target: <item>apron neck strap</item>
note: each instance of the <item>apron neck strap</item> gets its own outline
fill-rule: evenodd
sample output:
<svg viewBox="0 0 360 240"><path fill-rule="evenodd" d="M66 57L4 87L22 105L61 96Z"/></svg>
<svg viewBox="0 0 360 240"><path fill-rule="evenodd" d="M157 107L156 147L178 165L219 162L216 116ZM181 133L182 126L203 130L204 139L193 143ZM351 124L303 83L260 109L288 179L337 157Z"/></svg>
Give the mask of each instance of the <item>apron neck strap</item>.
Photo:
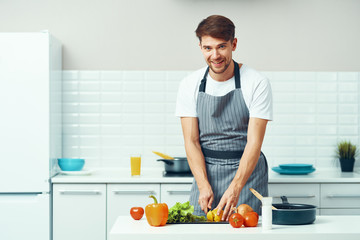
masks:
<svg viewBox="0 0 360 240"><path fill-rule="evenodd" d="M202 80L201 81L199 89L199 92L205 92L206 83L207 77L209 71L209 67L207 67L207 68L204 75Z"/></svg>
<svg viewBox="0 0 360 240"><path fill-rule="evenodd" d="M234 61L234 67L235 83L235 88L241 88L240 77L239 65L238 63Z"/></svg>
<svg viewBox="0 0 360 240"><path fill-rule="evenodd" d="M237 88L241 88L240 78L240 74L239 67L238 63L233 60L234 64L234 69L235 83L235 87ZM209 71L209 67L207 67L207 68L204 75L202 80L201 81L199 88L199 92L205 92L207 77Z"/></svg>

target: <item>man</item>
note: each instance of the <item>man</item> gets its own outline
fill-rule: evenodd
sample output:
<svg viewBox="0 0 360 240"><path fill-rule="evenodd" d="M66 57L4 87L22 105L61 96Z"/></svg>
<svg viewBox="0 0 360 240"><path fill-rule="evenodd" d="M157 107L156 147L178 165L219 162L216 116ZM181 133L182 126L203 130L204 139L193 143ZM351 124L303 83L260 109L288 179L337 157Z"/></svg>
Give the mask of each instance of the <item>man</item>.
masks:
<svg viewBox="0 0 360 240"><path fill-rule="evenodd" d="M256 212L260 213L260 201L255 198L249 190L250 186L266 197L268 194L268 169L265 156L260 152L268 120L272 120L272 96L270 84L266 77L245 65L236 63L232 58L232 53L236 48L235 27L232 21L225 17L217 15L213 15L203 20L196 29L196 34L200 41L199 45L208 67L198 70L182 80L179 89L176 108L176 115L181 117L181 121L187 157L194 179L191 192L190 203L195 206L195 215L205 215L211 209L224 210L222 220L228 220L231 213L232 208L244 203L249 204Z"/></svg>

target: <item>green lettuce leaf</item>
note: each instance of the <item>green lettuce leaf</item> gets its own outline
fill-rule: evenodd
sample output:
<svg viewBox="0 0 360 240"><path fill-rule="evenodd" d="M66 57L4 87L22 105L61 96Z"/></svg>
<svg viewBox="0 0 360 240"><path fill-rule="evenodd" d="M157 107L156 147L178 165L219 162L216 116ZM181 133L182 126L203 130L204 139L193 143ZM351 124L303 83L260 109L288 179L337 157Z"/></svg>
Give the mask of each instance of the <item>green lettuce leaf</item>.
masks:
<svg viewBox="0 0 360 240"><path fill-rule="evenodd" d="M177 202L173 207L172 206L169 210L168 220L167 223L183 223L199 221L206 221L206 217L193 215L194 210L194 206L190 205L190 201L188 201L184 203Z"/></svg>

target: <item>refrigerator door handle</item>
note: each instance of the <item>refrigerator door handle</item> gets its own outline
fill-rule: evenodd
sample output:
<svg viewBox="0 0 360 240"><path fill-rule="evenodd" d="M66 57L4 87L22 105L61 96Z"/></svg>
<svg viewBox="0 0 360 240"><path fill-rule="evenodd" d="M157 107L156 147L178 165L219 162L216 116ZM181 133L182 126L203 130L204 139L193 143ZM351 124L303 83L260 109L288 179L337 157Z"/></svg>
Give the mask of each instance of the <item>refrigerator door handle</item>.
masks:
<svg viewBox="0 0 360 240"><path fill-rule="evenodd" d="M47 192L0 192L0 202L1 204L10 203L18 204L25 203L35 203L41 201L45 198L49 196L49 193Z"/></svg>
<svg viewBox="0 0 360 240"><path fill-rule="evenodd" d="M59 193L65 195L100 195L101 193L101 191L99 190L59 190Z"/></svg>
<svg viewBox="0 0 360 240"><path fill-rule="evenodd" d="M49 194L49 192L0 192L0 196L11 195L34 195Z"/></svg>

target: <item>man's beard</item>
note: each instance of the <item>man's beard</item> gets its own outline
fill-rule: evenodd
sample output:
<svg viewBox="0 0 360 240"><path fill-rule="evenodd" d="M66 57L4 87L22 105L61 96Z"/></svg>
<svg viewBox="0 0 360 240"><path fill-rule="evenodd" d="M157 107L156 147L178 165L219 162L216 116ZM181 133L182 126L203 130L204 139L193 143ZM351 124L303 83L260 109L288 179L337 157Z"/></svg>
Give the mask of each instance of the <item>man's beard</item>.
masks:
<svg viewBox="0 0 360 240"><path fill-rule="evenodd" d="M229 61L229 63L224 66L223 70L219 71L215 71L215 70L212 66L210 61L210 65L209 66L213 73L214 72L216 74L221 74L225 72L227 70L231 63L231 61Z"/></svg>

